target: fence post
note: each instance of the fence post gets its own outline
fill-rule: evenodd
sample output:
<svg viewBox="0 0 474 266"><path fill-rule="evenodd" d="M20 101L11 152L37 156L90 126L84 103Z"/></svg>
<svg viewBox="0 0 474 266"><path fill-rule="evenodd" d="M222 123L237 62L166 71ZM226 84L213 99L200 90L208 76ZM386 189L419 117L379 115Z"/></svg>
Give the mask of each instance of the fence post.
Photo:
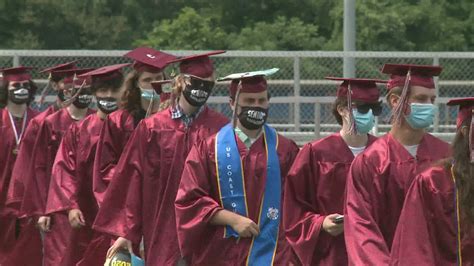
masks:
<svg viewBox="0 0 474 266"><path fill-rule="evenodd" d="M434 132L439 132L439 127L440 117L439 119L440 113L440 109L439 107L442 105L437 104L438 108L438 111L435 113L434 122L433 127L434 125ZM439 97L439 77L435 76L437 77L434 77L435 89L435 93L436 97ZM433 59L433 65L435 66L439 66L439 57L435 56Z"/></svg>
<svg viewBox="0 0 474 266"><path fill-rule="evenodd" d="M13 61L12 63L13 67L16 67L20 65L20 59L18 55L14 55L13 57Z"/></svg>
<svg viewBox="0 0 474 266"><path fill-rule="evenodd" d="M316 138L316 139L320 139L321 135L321 104L320 102L316 102L314 106L314 120L315 126L314 130Z"/></svg>
<svg viewBox="0 0 474 266"><path fill-rule="evenodd" d="M300 80L300 58L298 57L294 57L294 67L293 65L294 71L294 95L295 99L294 106L294 130L297 132L301 131L300 130L300 91L301 87Z"/></svg>

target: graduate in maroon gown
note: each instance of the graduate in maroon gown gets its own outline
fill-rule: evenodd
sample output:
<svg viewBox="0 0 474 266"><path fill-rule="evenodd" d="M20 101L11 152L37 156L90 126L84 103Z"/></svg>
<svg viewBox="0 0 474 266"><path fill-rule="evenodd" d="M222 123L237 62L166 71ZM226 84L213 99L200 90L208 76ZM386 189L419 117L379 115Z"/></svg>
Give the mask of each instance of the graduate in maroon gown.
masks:
<svg viewBox="0 0 474 266"><path fill-rule="evenodd" d="M42 112L36 116L30 122L27 129L22 138L22 144L20 149L13 169L11 181L7 197L7 205L17 210L20 208L21 202L24 197L25 182L24 178L28 175L28 171L31 170L30 163L32 161L31 156L40 125L44 120L48 116L59 110L62 106L61 104L64 99L61 91L64 86L63 80L66 76L56 73L57 71L75 68L75 61L70 62L50 67L42 70L38 73L46 73L49 75L47 88L51 87L55 91L57 92L57 100ZM22 213L17 213L18 218L24 216Z"/></svg>
<svg viewBox="0 0 474 266"><path fill-rule="evenodd" d="M379 90L376 83L384 83L384 81L368 79L357 79L329 78L330 79L343 81L337 92L337 97L333 106L333 113L337 121L343 127L339 132L305 145L299 153L291 169L286 182L285 192L284 219L287 239L297 255L302 265L348 265L347 254L344 241L343 224L343 210L347 173L354 158L374 142L376 138L368 133L374 126L375 116L380 115L382 109Z"/></svg>
<svg viewBox="0 0 474 266"><path fill-rule="evenodd" d="M387 101L392 110L392 125L390 132L378 139L359 156L354 159L349 172L346 186L345 219L344 226L346 246L350 265L388 265L392 241L406 193L416 175L429 167L435 162L449 156L449 145L425 131L433 122L435 109L434 102L436 97L433 76L440 75L441 67L435 66L405 65L385 64L381 72L391 74L387 87L388 91Z"/></svg>
<svg viewBox="0 0 474 266"><path fill-rule="evenodd" d="M29 123L38 113L28 107L29 103L33 100L36 89L35 85L31 80L31 76L28 71L32 68L21 66L2 70L3 78L3 82L0 86L0 106L6 106L0 112L0 227L0 265L33 265L41 261L41 240L33 221L26 219L17 220L16 214L16 210L6 205L7 192L10 184L13 167L18 154L23 135L27 128Z"/></svg>
<svg viewBox="0 0 474 266"><path fill-rule="evenodd" d="M474 127L473 113L474 97L450 100L447 105L460 105L457 122L457 133L452 145L453 157L443 161L425 171L416 177L406 196L405 203L400 217L392 247L391 260L391 265L415 265L419 266L430 265L474 265L474 141L473 133Z"/></svg>
<svg viewBox="0 0 474 266"><path fill-rule="evenodd" d="M102 241L101 237L95 237L91 227L98 210L98 205L93 194L92 183L92 171L97 141L106 116L118 109L118 101L122 95L123 74L119 70L129 64L120 64L104 67L79 75L80 78L91 78L91 92L97 100L98 110L96 114L89 115L79 123L72 123L64 135L60 145L54 162L46 209L46 214L61 212L67 212L70 226L75 230L71 230L66 242L66 249L62 254L58 254L59 265L103 265L108 243ZM90 246L94 246L94 251L99 255L91 257L87 252ZM52 225L54 230L54 220Z"/></svg>
<svg viewBox="0 0 474 266"><path fill-rule="evenodd" d="M59 94L64 95L62 104L68 106L47 117L40 125L29 162L23 162L24 167L28 167L29 171L23 171L25 183L24 196L21 202L20 211L24 216L28 217L37 218L38 227L45 233L43 240L44 265L58 265L60 256L66 246L67 237L70 233L71 229L65 212L61 212L55 213L50 216L45 216L45 209L50 182L53 163L61 141L65 131L69 128L72 123L76 123L95 111L88 108L92 100L92 95L90 91L90 83L87 79L74 77L77 75L90 71L92 69L72 69L68 70L57 71L57 74L64 75L63 86ZM75 98L74 95L81 89L81 91Z"/></svg>
<svg viewBox="0 0 474 266"><path fill-rule="evenodd" d="M96 158L94 165L94 180L93 184L95 197L100 206L108 185L114 174L114 169L127 142L134 129L142 119L161 110L160 88L160 84L155 85L157 90L156 92L151 84L155 81L162 81L165 77L164 70L170 60L176 59L176 57L166 53L145 47L140 47L124 55L124 56L135 60L132 66L133 68L125 80L125 90L121 105L121 109L108 116L104 122L97 145Z"/></svg>
<svg viewBox="0 0 474 266"><path fill-rule="evenodd" d="M172 95L172 106L141 121L131 136L115 169L115 174L110 184L96 219L94 226L96 230L116 236L120 236L108 252L110 258L119 248L128 248L131 252L131 243L139 244L143 236L146 265L175 265L181 258L177 238L174 210L174 202L185 160L193 144L215 133L229 121L226 117L214 111L205 105L214 85L214 70L210 55L221 53L225 51L218 51L209 53L184 57L179 59L181 73L175 78Z"/></svg>
<svg viewBox="0 0 474 266"><path fill-rule="evenodd" d="M231 107L235 110L233 122L225 126L215 135L201 142L196 142L187 159L175 203L179 244L187 265L272 265L290 265L295 262L295 258L285 238L283 225L281 221L285 178L299 149L294 142L277 134L275 130L266 124L269 106L269 96L265 75L274 73L276 69L260 71L229 75L221 80L232 80L230 87Z"/></svg>

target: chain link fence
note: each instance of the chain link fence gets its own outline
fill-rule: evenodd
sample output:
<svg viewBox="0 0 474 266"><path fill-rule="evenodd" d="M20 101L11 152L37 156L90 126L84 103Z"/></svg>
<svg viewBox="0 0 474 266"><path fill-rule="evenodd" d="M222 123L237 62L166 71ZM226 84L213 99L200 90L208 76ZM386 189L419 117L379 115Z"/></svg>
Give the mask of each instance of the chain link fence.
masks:
<svg viewBox="0 0 474 266"><path fill-rule="evenodd" d="M294 139L300 144L331 134L339 128L330 110L337 88L337 83L325 80L325 76L343 76L343 61L345 57L355 59L356 76L360 78L377 78L386 79L387 76L379 72L384 63L403 63L437 65L443 66L443 71L440 77L436 79L438 100L437 99L438 111L435 124L430 130L436 135L450 141L455 131L456 108L445 106L448 98L474 96L474 52L327 52L319 51L297 52L275 51L228 51L227 53L213 57L218 77L233 73L257 70L275 67L280 68L279 72L270 78L269 87L272 95L270 113L268 122L284 134ZM50 50L0 50L0 68L21 65L35 67L38 71L43 68L73 60L78 60L78 67L94 67L129 62L127 58L121 56L129 51ZM211 106L230 117L231 111L228 104L227 83L220 83L215 87L214 95L209 101ZM383 113L378 119L374 134L384 134L390 127L388 123L389 111L385 104ZM179 56L203 52L205 51L166 51ZM44 85L47 77L36 73L32 74L36 82ZM177 71L174 65L167 72ZM383 96L385 89L381 87Z"/></svg>

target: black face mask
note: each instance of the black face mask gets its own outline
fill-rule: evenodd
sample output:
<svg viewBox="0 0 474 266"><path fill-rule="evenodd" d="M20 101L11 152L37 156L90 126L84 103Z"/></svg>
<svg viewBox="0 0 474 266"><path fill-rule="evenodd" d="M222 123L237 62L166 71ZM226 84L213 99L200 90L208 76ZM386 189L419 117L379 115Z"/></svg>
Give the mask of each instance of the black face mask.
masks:
<svg viewBox="0 0 474 266"><path fill-rule="evenodd" d="M88 92L81 92L77 97L72 104L75 106L80 109L88 108L92 101L92 95Z"/></svg>
<svg viewBox="0 0 474 266"><path fill-rule="evenodd" d="M109 114L117 110L118 108L117 100L115 98L111 97L96 97L97 101L97 105L98 107L103 113L108 114Z"/></svg>
<svg viewBox="0 0 474 266"><path fill-rule="evenodd" d="M25 84L21 85L19 84L15 84L13 85L14 89L8 91L10 101L16 104L23 104L28 102L30 97L30 93L29 88L30 90L29 84Z"/></svg>
<svg viewBox="0 0 474 266"><path fill-rule="evenodd" d="M268 113L268 109L267 109L260 107L241 107L241 111L239 115L238 116L239 122L240 120L241 125L250 130L255 130L260 128L263 126L267 119Z"/></svg>
<svg viewBox="0 0 474 266"><path fill-rule="evenodd" d="M214 82L205 80L198 79L191 77L189 82L192 84L187 84L183 92L184 97L188 102L191 105L195 107L199 107L205 104L211 93L212 89L214 86Z"/></svg>

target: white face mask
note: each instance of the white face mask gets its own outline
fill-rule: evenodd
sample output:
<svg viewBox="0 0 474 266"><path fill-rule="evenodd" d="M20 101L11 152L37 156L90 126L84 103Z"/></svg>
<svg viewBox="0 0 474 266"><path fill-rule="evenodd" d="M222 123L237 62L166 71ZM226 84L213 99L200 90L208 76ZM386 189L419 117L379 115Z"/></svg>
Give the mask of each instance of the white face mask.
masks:
<svg viewBox="0 0 474 266"><path fill-rule="evenodd" d="M145 100L149 100L153 99L154 100L158 100L160 99L160 95L156 93L153 89L144 89L139 87L141 92L141 97L145 99Z"/></svg>

